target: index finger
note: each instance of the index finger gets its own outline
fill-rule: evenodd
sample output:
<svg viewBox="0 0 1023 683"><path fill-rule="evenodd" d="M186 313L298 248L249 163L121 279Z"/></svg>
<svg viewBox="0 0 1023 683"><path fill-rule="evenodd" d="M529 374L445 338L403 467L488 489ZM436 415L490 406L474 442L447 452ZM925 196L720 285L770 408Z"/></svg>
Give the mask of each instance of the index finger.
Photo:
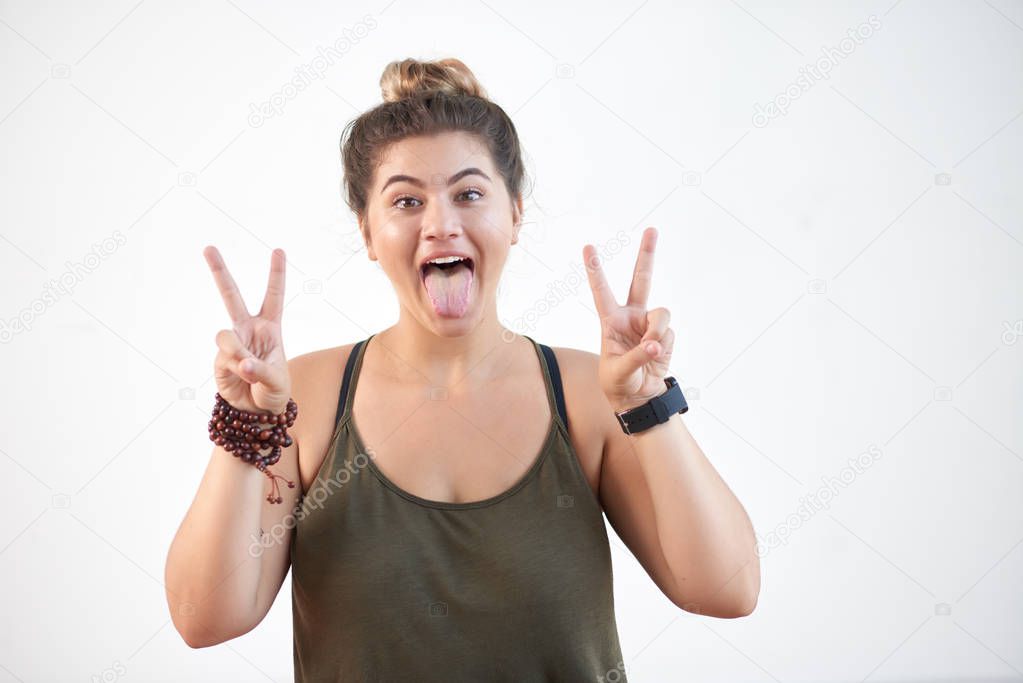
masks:
<svg viewBox="0 0 1023 683"><path fill-rule="evenodd" d="M236 327L251 317L238 288L233 278L230 274L217 248L211 245L204 249L203 254L211 270L217 286L221 294L229 314Z"/></svg>
<svg viewBox="0 0 1023 683"><path fill-rule="evenodd" d="M595 248L588 244L584 246L583 253L588 279L598 313L603 318L610 314L618 305L605 276L600 263L600 258Z"/></svg>

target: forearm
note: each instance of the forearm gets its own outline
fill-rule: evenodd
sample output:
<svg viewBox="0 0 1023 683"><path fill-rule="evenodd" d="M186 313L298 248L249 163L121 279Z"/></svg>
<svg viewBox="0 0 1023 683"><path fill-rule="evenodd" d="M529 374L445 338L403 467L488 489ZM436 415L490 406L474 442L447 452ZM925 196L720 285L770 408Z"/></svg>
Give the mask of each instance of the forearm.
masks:
<svg viewBox="0 0 1023 683"><path fill-rule="evenodd" d="M679 601L690 604L695 612L725 616L741 616L753 610L759 592L760 574L754 530L745 509L706 457L688 430L680 414L675 414L667 422L629 436L647 482L655 511L656 527L662 551L675 579Z"/></svg>
<svg viewBox="0 0 1023 683"><path fill-rule="evenodd" d="M197 493L170 547L165 573L168 602L176 628L188 642L206 642L245 629L253 614L260 576L261 557L250 552L253 531L259 527L265 475L219 447L215 447Z"/></svg>

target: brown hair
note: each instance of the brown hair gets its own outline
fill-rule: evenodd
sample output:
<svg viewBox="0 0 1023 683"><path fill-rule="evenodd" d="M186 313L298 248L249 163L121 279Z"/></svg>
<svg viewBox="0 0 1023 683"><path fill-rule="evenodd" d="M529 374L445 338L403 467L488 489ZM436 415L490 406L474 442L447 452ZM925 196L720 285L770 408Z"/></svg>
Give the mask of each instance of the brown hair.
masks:
<svg viewBox="0 0 1023 683"><path fill-rule="evenodd" d="M487 99L487 94L469 68L456 58L424 62L412 59L391 62L384 69L380 82L384 102L363 113L346 126L340 140L344 174L345 201L360 220L365 216L368 194L377 165L388 146L406 137L452 131L463 131L474 135L486 146L512 200L520 196L525 175L521 149L515 126L501 107Z"/></svg>

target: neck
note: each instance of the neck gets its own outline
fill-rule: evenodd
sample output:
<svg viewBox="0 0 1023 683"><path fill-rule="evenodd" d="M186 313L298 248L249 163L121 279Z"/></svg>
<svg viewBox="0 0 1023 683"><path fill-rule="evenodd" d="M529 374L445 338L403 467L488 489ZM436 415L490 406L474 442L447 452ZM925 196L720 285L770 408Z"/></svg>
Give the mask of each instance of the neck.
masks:
<svg viewBox="0 0 1023 683"><path fill-rule="evenodd" d="M514 345L522 342L517 334L503 326L496 318L494 305L487 305L479 320L420 320L402 305L397 323L377 334L370 346L379 345L386 353L388 366L395 376L408 381L459 392L484 384L504 369L511 360Z"/></svg>

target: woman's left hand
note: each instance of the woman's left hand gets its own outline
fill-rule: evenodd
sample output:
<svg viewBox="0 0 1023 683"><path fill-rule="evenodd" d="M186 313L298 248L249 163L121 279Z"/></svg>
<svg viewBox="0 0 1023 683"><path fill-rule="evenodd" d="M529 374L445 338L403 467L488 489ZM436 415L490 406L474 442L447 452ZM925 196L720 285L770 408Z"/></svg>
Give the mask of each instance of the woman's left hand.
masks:
<svg viewBox="0 0 1023 683"><path fill-rule="evenodd" d="M584 245L583 255L594 300L601 323L601 351L598 368L599 381L602 389L615 411L620 412L643 404L667 390L664 379L668 372L675 334L669 326L670 316L668 309L662 307L647 311L646 306L652 280L655 247L658 235L655 228L647 228L643 233L627 302L624 306L618 304L608 284L595 248L589 244Z"/></svg>

